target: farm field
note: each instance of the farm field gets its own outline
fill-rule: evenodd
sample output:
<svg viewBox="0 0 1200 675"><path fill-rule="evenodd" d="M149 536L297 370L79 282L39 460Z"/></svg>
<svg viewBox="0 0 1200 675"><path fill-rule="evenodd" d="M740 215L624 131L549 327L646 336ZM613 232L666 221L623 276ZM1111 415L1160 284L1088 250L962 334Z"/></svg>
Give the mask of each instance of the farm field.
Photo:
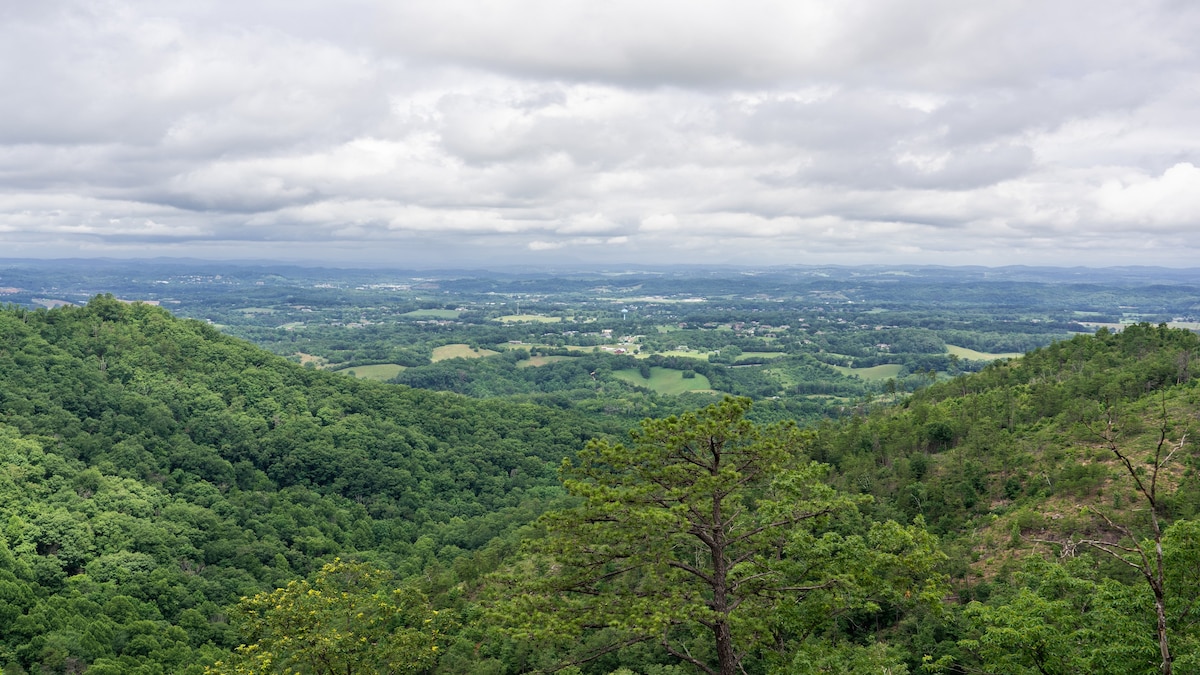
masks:
<svg viewBox="0 0 1200 675"><path fill-rule="evenodd" d="M386 381L391 379L405 369L405 366L394 364L373 364L339 369L333 372L344 374L351 374L360 379L365 379L381 381Z"/></svg>
<svg viewBox="0 0 1200 675"><path fill-rule="evenodd" d="M560 356L535 356L525 360L521 361L516 364L518 368L536 367L571 359L572 357L558 355Z"/></svg>
<svg viewBox="0 0 1200 675"><path fill-rule="evenodd" d="M853 368L842 366L832 366L837 370L842 373L849 376L856 376L864 380L885 380L897 377L903 368L903 366L898 364L885 364L877 366L865 368Z"/></svg>
<svg viewBox="0 0 1200 675"><path fill-rule="evenodd" d="M690 358L705 361L707 361L711 352L695 350L665 350L667 351L652 352L644 351L639 354L639 358L646 358L653 354L656 354L667 357L673 357Z"/></svg>
<svg viewBox="0 0 1200 675"><path fill-rule="evenodd" d="M407 312L399 316L415 319L455 319L459 317L460 312L456 310L436 309L421 309Z"/></svg>
<svg viewBox="0 0 1200 675"><path fill-rule="evenodd" d="M762 359L771 359L778 358L788 355L783 352L744 351L739 359L751 358Z"/></svg>
<svg viewBox="0 0 1200 675"><path fill-rule="evenodd" d="M461 343L445 345L432 349L432 361L435 362L455 358L479 358L498 354L499 352L487 349L472 349L469 345Z"/></svg>
<svg viewBox="0 0 1200 675"><path fill-rule="evenodd" d="M1009 358L1016 358L1023 355L1020 353L992 353L982 352L970 349L947 344L947 350L950 354L964 359L975 360L993 360Z"/></svg>
<svg viewBox="0 0 1200 675"><path fill-rule="evenodd" d="M514 315L508 315L497 317L497 320L504 323L558 323L563 321L563 317L551 316L532 314L518 314Z"/></svg>
<svg viewBox="0 0 1200 675"><path fill-rule="evenodd" d="M525 346L533 348L554 348L565 349L572 352L591 352L604 351L605 347L613 347L616 345L594 346L564 345L558 345L558 346L541 343L532 343Z"/></svg>
<svg viewBox="0 0 1200 675"><path fill-rule="evenodd" d="M683 371L659 367L651 367L651 379L644 379L637 369L627 369L612 371L615 377L638 386L646 387L660 394L677 394L695 391L711 391L711 386L708 378L698 373L694 378L687 379L683 378Z"/></svg>

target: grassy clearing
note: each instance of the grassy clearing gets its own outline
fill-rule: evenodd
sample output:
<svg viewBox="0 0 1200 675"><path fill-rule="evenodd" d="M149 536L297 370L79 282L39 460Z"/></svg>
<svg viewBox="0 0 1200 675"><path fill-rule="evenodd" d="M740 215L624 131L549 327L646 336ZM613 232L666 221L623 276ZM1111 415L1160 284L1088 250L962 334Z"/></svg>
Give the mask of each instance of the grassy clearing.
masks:
<svg viewBox="0 0 1200 675"><path fill-rule="evenodd" d="M249 307L235 310L235 311L244 315L268 315L276 313L278 311L272 308L256 307Z"/></svg>
<svg viewBox="0 0 1200 675"><path fill-rule="evenodd" d="M299 357L301 365L306 365L310 363L314 364L314 366L319 368L324 366L328 362L325 358L301 352L297 352L295 356Z"/></svg>
<svg viewBox="0 0 1200 675"><path fill-rule="evenodd" d="M422 309L408 312L400 315L402 317L417 319L455 319L459 317L460 312L456 310L438 309Z"/></svg>
<svg viewBox="0 0 1200 675"><path fill-rule="evenodd" d="M637 369L625 369L612 372L617 378L638 386L646 387L658 393L668 395L696 391L711 391L711 385L707 377L697 373L694 378L687 379L683 378L683 371L659 367L651 367L651 379L644 379Z"/></svg>
<svg viewBox="0 0 1200 675"><path fill-rule="evenodd" d="M712 352L708 352L695 350L669 350L656 353L666 357L676 357L689 358L707 361ZM651 353L642 353L642 357L648 357Z"/></svg>
<svg viewBox="0 0 1200 675"><path fill-rule="evenodd" d="M479 358L498 354L498 352L487 349L472 349L468 344L456 343L435 348L432 353L432 361L435 362L455 358Z"/></svg>
<svg viewBox="0 0 1200 675"><path fill-rule="evenodd" d="M632 303L648 303L663 304L686 303L702 303L708 300L702 297L675 297L653 296L637 296L635 297L623 297L609 298L610 302L627 304Z"/></svg>
<svg viewBox="0 0 1200 675"><path fill-rule="evenodd" d="M737 358L739 359L750 358L771 359L783 357L787 355L785 352L769 352L747 351L742 353L743 354Z"/></svg>
<svg viewBox="0 0 1200 675"><path fill-rule="evenodd" d="M764 367L762 371L764 375L769 376L773 381L778 382L781 388L785 389L799 383L803 379L796 377L794 372L787 368L771 367Z"/></svg>
<svg viewBox="0 0 1200 675"><path fill-rule="evenodd" d="M381 381L389 380L393 378L406 368L405 366L394 364L375 364L371 365L356 366L348 368L339 369L333 372L344 374L351 374L360 379L365 379Z"/></svg>
<svg viewBox="0 0 1200 675"><path fill-rule="evenodd" d="M525 360L519 361L516 365L520 368L543 366L549 364L569 360L574 357L556 355L558 356L536 356Z"/></svg>
<svg viewBox="0 0 1200 675"><path fill-rule="evenodd" d="M832 366L837 370L842 373L849 376L856 376L864 380L885 380L897 377L903 368L901 364L886 364L867 368L851 368L843 366Z"/></svg>
<svg viewBox="0 0 1200 675"><path fill-rule="evenodd" d="M975 360L984 360L989 361L1007 358L1016 358L1024 355L1020 353L988 353L951 345L947 345L947 350L951 355L955 355L962 359Z"/></svg>
<svg viewBox="0 0 1200 675"><path fill-rule="evenodd" d="M565 349L572 352L585 352L590 353L594 351L604 351L604 347L569 345L563 345L532 344L528 345L521 345L521 347L536 348L548 348ZM611 347L614 345L606 345Z"/></svg>
<svg viewBox="0 0 1200 675"><path fill-rule="evenodd" d="M563 317L529 314L516 314L514 315L507 315L498 317L497 320L506 323L557 323L563 321Z"/></svg>

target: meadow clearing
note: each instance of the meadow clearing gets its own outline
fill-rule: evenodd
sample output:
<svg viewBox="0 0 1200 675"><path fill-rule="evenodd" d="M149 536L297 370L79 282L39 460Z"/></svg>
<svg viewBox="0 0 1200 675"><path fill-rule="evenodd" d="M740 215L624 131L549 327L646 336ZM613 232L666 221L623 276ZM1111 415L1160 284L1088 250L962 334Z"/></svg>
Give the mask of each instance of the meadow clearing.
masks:
<svg viewBox="0 0 1200 675"><path fill-rule="evenodd" d="M952 355L957 356L962 359L975 360L984 360L989 361L1007 358L1016 358L1023 355L1017 352L1003 353L987 353L947 344L947 351Z"/></svg>
<svg viewBox="0 0 1200 675"><path fill-rule="evenodd" d="M626 369L613 371L614 376L632 384L648 388L660 394L677 394L694 391L712 391L710 383L707 377L697 373L694 378L684 378L681 370L659 367L651 367L651 377L647 379L642 377L638 369Z"/></svg>
<svg viewBox="0 0 1200 675"><path fill-rule="evenodd" d="M406 368L397 364L373 364L344 368L332 371L343 374L352 375L360 379L366 379L380 381L386 381L393 378Z"/></svg>
<svg viewBox="0 0 1200 675"><path fill-rule="evenodd" d="M479 358L498 354L499 352L488 349L483 349L473 348L469 345L464 343L456 343L433 348L431 361L435 362L455 358Z"/></svg>

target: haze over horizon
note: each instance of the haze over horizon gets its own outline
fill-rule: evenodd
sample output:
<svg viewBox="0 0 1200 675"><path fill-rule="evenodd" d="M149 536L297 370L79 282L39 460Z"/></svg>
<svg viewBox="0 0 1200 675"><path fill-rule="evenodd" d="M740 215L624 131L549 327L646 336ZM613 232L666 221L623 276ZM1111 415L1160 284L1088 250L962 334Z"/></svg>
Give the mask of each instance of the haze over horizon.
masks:
<svg viewBox="0 0 1200 675"><path fill-rule="evenodd" d="M338 265L448 266L603 264L740 264L1129 265L1196 266L1200 237L1200 9L1192 3L1049 0L984 4L931 0L677 2L511 0L503 3L270 0L253 3L48 0L0 5L0 257L171 257L290 260Z"/></svg>

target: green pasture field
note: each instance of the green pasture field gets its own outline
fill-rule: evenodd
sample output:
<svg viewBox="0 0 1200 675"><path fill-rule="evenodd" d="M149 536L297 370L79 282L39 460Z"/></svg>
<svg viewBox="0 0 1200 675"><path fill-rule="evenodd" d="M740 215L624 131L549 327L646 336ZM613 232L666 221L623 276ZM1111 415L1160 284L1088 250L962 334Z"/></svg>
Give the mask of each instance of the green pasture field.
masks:
<svg viewBox="0 0 1200 675"><path fill-rule="evenodd" d="M707 361L711 352L704 352L696 350L668 350L654 353L666 357L677 357L697 359L703 361ZM647 358L652 354L649 352L643 352L637 355L640 358Z"/></svg>
<svg viewBox="0 0 1200 675"><path fill-rule="evenodd" d="M551 316L532 314L517 314L513 315L508 315L497 317L497 320L506 323L557 323L563 321L563 317Z"/></svg>
<svg viewBox="0 0 1200 675"><path fill-rule="evenodd" d="M971 360L984 360L989 361L1007 358L1016 358L1024 355L1020 353L987 353L947 344L947 350L951 355L955 355L961 358Z"/></svg>
<svg viewBox="0 0 1200 675"><path fill-rule="evenodd" d="M460 314L458 310L436 309L422 309L404 313L398 316L417 319L456 319Z"/></svg>
<svg viewBox="0 0 1200 675"><path fill-rule="evenodd" d="M548 348L565 349L574 352L583 352L604 351L604 346L590 346L564 345L560 346L543 344L529 344L528 348ZM610 344L605 346L614 346ZM523 347L527 345L522 345Z"/></svg>
<svg viewBox="0 0 1200 675"><path fill-rule="evenodd" d="M557 355L555 356L537 356L521 361L516 364L518 368L534 367L541 366L552 363L568 360L574 357Z"/></svg>
<svg viewBox="0 0 1200 675"><path fill-rule="evenodd" d="M267 315L276 313L278 311L272 308L258 307L249 307L235 310L235 311L244 315Z"/></svg>
<svg viewBox="0 0 1200 675"><path fill-rule="evenodd" d="M333 372L344 374L351 374L360 379L364 379L382 381L386 381L393 378L406 368L405 366L394 364L376 364L372 365L365 365L339 369Z"/></svg>
<svg viewBox="0 0 1200 675"><path fill-rule="evenodd" d="M639 296L635 297L605 298L614 303L654 303L663 304L686 303L695 303L697 304L707 302L708 298L689 297Z"/></svg>
<svg viewBox="0 0 1200 675"><path fill-rule="evenodd" d="M867 368L851 368L843 366L832 366L837 370L842 373L849 376L857 376L864 380L885 380L897 377L903 368L901 364L886 364Z"/></svg>
<svg viewBox="0 0 1200 675"><path fill-rule="evenodd" d="M445 345L432 350L432 361L436 362L453 358L479 358L500 353L489 349L472 349L469 345L461 343Z"/></svg>
<svg viewBox="0 0 1200 675"><path fill-rule="evenodd" d="M693 379L686 379L682 377L684 371L659 367L651 367L651 378L647 380L641 376L638 369L626 369L613 371L613 375L617 378L638 386L646 387L658 393L668 395L696 391L712 391L710 382L706 376L697 373Z"/></svg>
<svg viewBox="0 0 1200 675"><path fill-rule="evenodd" d="M742 353L742 355L738 357L738 359L749 358L772 359L787 356L787 354L783 352L769 352L747 351Z"/></svg>

